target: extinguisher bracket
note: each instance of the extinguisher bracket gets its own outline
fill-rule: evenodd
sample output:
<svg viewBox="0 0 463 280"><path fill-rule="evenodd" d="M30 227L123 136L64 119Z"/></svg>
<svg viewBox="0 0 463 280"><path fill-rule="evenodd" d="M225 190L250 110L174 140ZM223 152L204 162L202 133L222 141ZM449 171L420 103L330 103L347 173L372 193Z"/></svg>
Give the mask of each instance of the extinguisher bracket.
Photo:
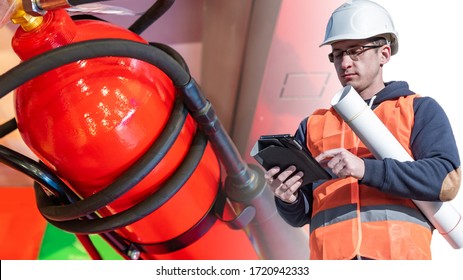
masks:
<svg viewBox="0 0 463 280"><path fill-rule="evenodd" d="M214 207L214 211L218 219L225 223L229 228L236 230L240 230L245 228L254 218L256 214L256 210L253 206L249 205L243 208L233 219L227 220L222 216L224 211L225 205L228 201L225 193L223 190L219 190L216 201Z"/></svg>

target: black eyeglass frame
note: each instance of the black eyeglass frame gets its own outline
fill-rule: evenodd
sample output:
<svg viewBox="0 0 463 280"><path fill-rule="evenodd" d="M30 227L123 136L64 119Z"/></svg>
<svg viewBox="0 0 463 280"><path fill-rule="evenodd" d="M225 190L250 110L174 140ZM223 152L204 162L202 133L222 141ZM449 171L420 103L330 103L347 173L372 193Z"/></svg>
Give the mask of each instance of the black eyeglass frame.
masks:
<svg viewBox="0 0 463 280"><path fill-rule="evenodd" d="M337 52L341 52L341 57L343 57L345 52L352 60L356 61L358 60L358 56L365 52L365 51L382 47L385 44L380 44L382 45L368 45L353 47L349 48L345 50L339 51L341 50L334 51ZM332 53L328 54L329 61L332 63L334 63L334 52L330 52ZM362 50L355 52L352 51L360 49Z"/></svg>

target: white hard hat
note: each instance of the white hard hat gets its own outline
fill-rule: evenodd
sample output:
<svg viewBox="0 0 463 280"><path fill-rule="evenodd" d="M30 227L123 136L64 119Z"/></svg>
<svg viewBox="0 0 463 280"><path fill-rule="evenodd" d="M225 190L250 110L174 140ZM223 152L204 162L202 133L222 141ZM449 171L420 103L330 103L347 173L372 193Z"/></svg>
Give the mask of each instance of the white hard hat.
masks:
<svg viewBox="0 0 463 280"><path fill-rule="evenodd" d="M394 27L390 14L381 6L369 0L350 0L335 10L332 14L327 25L324 42L319 46L328 45L341 40L346 40L365 39L373 37L384 37L390 43L392 56L398 52L398 34Z"/></svg>

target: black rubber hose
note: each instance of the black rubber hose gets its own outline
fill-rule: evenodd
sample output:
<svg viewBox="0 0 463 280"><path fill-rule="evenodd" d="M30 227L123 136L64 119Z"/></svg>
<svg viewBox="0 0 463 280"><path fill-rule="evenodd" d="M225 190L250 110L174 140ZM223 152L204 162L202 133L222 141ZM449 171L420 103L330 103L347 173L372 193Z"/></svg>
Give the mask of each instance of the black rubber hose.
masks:
<svg viewBox="0 0 463 280"><path fill-rule="evenodd" d="M125 254L129 248L129 244L121 237L114 232L112 231L100 234L101 237L105 239L108 243L112 245L114 249L118 251L122 255L127 258ZM65 193L70 193L67 195L71 198L70 201L73 202L79 200L79 197L63 183L60 186L60 190L64 190ZM65 197L59 196L57 192L55 195L59 201L56 203L65 203L70 202ZM41 188L41 185L37 182L41 180L35 180L33 184L34 191L37 192L38 188ZM88 219L95 219L100 217L96 214L92 213L87 216ZM55 183L58 185L59 177ZM33 162L33 166L39 163ZM17 169L19 172L23 170ZM25 162L22 159L21 162ZM49 184L47 181L47 187Z"/></svg>
<svg viewBox="0 0 463 280"><path fill-rule="evenodd" d="M2 145L0 145L0 162L24 174L33 179L41 185L45 187L48 193L58 198L65 203L71 201L67 198L75 196L72 191L66 192L68 188L62 180L53 173L43 164L35 161L17 152Z"/></svg>
<svg viewBox="0 0 463 280"><path fill-rule="evenodd" d="M176 171L175 174L167 179L163 186L154 193L146 198L141 202L128 209L110 216L104 217L97 219L79 219L67 221L57 221L47 220L53 225L63 230L77 234L92 234L108 232L133 223L145 217L156 210L169 200L174 194L178 192L193 173L202 158L208 140L202 132L198 130L188 153L185 159ZM36 190L39 197L39 202L38 206L39 210L44 206L48 206L53 204L49 197L40 188Z"/></svg>
<svg viewBox="0 0 463 280"><path fill-rule="evenodd" d="M144 61L156 66L162 71L171 79L175 86L180 88L188 84L191 78L188 72L183 69L174 59L163 51L150 45L122 39L100 39L74 43L52 50L23 62L1 75L0 80L0 99L4 96L21 85L34 78L44 73L67 64L81 60L108 56L121 57L128 57Z"/></svg>
<svg viewBox="0 0 463 280"><path fill-rule="evenodd" d="M133 165L111 184L100 191L86 198L67 205L53 205L43 206L39 209L43 216L50 220L58 221L62 221L74 219L85 216L98 210L104 207L124 194L135 186L147 175L148 175L167 153L177 138L185 122L187 111L180 100L176 99L174 108L171 116L166 126L160 135L144 155Z"/></svg>
<svg viewBox="0 0 463 280"><path fill-rule="evenodd" d="M99 2L110 1L108 0L67 0L67 1L71 7L72 6L73 6L85 4Z"/></svg>
<svg viewBox="0 0 463 280"><path fill-rule="evenodd" d="M210 141L215 153L224 166L228 177L234 185L240 188L245 187L249 187L249 183L252 182L252 176L254 176L241 156L233 142L220 121L211 103L202 95L198 86L192 78L190 83L181 88L178 89L179 95L182 98L185 105L199 126L204 130Z"/></svg>
<svg viewBox="0 0 463 280"><path fill-rule="evenodd" d="M141 34L143 32L151 25L169 10L172 5L174 4L175 0L157 0L143 15L128 28L131 31L137 34Z"/></svg>
<svg viewBox="0 0 463 280"><path fill-rule="evenodd" d="M13 131L17 129L17 124L15 119L14 118L6 122L0 126L0 138L2 138Z"/></svg>
<svg viewBox="0 0 463 280"><path fill-rule="evenodd" d="M105 22L109 22L108 21L100 18L96 16L87 14L78 14L76 15L72 15L71 18L73 21L84 20L93 20Z"/></svg>
<svg viewBox="0 0 463 280"><path fill-rule="evenodd" d="M166 53L178 62L186 72L190 74L189 68L185 60L184 59L176 50L169 46L164 44L155 42L151 42L150 45L151 45L158 48Z"/></svg>

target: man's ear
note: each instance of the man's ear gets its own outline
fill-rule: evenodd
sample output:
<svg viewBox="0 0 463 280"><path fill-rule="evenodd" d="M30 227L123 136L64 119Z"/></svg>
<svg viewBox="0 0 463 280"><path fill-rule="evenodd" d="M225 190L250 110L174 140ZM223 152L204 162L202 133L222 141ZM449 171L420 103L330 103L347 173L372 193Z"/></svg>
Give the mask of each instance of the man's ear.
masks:
<svg viewBox="0 0 463 280"><path fill-rule="evenodd" d="M385 45L381 47L379 52L380 58L380 65L382 66L388 62L390 62L389 61L391 57L391 47L389 45Z"/></svg>

